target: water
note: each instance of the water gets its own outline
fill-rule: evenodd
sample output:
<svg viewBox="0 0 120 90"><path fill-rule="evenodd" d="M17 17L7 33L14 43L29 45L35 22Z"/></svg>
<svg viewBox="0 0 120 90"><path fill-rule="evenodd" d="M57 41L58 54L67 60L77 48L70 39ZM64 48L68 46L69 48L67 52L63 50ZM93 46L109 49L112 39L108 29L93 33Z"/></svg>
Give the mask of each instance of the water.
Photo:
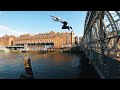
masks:
<svg viewBox="0 0 120 90"><path fill-rule="evenodd" d="M49 53L41 54L37 52L32 53L14 53L16 52L6 53L0 52L0 79L17 79L19 78L21 74L25 74L26 73L24 68L23 59L26 56L30 57L32 66L32 69L34 76L35 79L76 79L80 78L81 68L81 60L79 56L75 54L67 53Z"/></svg>

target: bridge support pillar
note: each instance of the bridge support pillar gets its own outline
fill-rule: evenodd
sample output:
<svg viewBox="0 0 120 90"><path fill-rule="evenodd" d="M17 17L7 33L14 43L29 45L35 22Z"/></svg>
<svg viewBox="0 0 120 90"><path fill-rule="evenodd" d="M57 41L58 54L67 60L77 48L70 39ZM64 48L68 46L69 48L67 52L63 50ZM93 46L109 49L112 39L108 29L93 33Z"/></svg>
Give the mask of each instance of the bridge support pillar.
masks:
<svg viewBox="0 0 120 90"><path fill-rule="evenodd" d="M104 33L105 33L103 28L104 26L103 19L104 21L104 11L101 11L100 22L99 20L100 32L99 34L100 38L100 63L103 64L104 54Z"/></svg>

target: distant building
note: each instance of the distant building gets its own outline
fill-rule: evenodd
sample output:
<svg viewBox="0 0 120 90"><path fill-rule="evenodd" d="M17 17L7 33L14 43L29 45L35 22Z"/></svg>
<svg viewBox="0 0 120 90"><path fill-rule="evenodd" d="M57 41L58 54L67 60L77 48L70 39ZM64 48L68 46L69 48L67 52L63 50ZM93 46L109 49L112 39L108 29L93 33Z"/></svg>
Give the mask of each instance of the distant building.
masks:
<svg viewBox="0 0 120 90"><path fill-rule="evenodd" d="M79 44L81 42L82 38L83 37L79 37Z"/></svg>
<svg viewBox="0 0 120 90"><path fill-rule="evenodd" d="M11 36L5 35L4 36L0 38L0 46L13 46L13 43L15 39L15 36L11 35L9 35Z"/></svg>
<svg viewBox="0 0 120 90"><path fill-rule="evenodd" d="M27 45L31 48L38 48L43 47L47 46L45 47L56 48L61 48L68 47L72 47L72 46L74 43L74 34L73 30L71 33L66 32L62 33L51 31L48 33L41 33L33 35L29 34L20 35L19 37L16 37L12 35L10 36L6 35L0 38L0 45L6 46L19 45L17 46L22 45L28 44Z"/></svg>
<svg viewBox="0 0 120 90"><path fill-rule="evenodd" d="M78 45L78 36L76 36L75 39L75 45Z"/></svg>

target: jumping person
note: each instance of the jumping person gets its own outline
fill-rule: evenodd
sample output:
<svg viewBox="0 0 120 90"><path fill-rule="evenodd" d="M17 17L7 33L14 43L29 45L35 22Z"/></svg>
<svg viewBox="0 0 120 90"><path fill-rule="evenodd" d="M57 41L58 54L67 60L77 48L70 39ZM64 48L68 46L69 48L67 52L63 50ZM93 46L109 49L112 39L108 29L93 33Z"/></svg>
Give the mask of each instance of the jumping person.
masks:
<svg viewBox="0 0 120 90"><path fill-rule="evenodd" d="M67 22L62 20L61 18L54 16L52 16L50 15L54 21L59 22L61 22L63 24L62 29L68 29L69 30L73 28L71 26L67 26L68 23Z"/></svg>

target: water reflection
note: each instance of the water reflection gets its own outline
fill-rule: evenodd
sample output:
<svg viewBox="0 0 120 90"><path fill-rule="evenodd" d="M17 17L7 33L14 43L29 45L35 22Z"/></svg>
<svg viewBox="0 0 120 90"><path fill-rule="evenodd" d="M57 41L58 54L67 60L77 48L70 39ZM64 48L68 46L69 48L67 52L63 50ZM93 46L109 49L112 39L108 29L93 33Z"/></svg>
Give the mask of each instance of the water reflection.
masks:
<svg viewBox="0 0 120 90"><path fill-rule="evenodd" d="M72 62L72 67L79 67L81 64L80 60L82 59L79 57L75 57L73 61Z"/></svg>
<svg viewBox="0 0 120 90"><path fill-rule="evenodd" d="M23 53L12 53L12 52L8 54L0 53L0 78L5 79L19 79L19 78L21 75L26 76L26 75L32 78L39 79L70 79L79 78L80 74L80 70L81 71L79 67L80 65L80 58L79 56L68 53L49 53L41 54L37 52ZM28 65L29 67L26 66Z"/></svg>

